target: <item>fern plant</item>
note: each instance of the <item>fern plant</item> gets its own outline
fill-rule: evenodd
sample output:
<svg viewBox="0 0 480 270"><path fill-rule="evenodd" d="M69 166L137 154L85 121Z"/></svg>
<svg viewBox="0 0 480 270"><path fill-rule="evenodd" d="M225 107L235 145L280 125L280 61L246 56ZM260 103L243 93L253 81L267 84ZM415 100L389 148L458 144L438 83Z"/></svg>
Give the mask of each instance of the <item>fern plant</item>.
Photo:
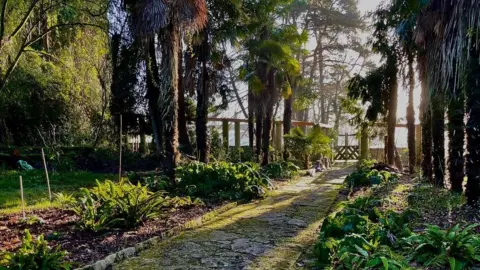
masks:
<svg viewBox="0 0 480 270"><path fill-rule="evenodd" d="M111 227L120 227L131 228L137 226L147 220L155 218L159 216L168 204L167 200L164 197L165 192L158 192L154 193L149 191L147 187L140 184L134 185L127 181L123 181L115 183L109 180L104 183L97 182L97 186L90 190L82 189L82 195L79 199L77 206L73 209L80 218L79 225L81 229L95 231L99 231Z"/></svg>
<svg viewBox="0 0 480 270"><path fill-rule="evenodd" d="M445 267L450 266L451 270L464 269L480 262L480 237L474 233L474 229L479 226L477 223L462 229L458 224L447 230L443 230L436 226L429 226L423 234L417 234L405 239L405 243L409 249L413 251L410 256L410 259L422 264L426 267Z"/></svg>
<svg viewBox="0 0 480 270"><path fill-rule="evenodd" d="M38 238L34 240L32 236L28 230L25 230L23 241L20 249L13 253L8 253L4 254L3 258L0 262L0 270L2 266L7 268L5 269L32 270L40 269L45 270L52 270L71 269L72 265L68 262L65 261L65 252L60 250L59 245L55 248L50 248L47 241L45 240L43 235L38 236Z"/></svg>

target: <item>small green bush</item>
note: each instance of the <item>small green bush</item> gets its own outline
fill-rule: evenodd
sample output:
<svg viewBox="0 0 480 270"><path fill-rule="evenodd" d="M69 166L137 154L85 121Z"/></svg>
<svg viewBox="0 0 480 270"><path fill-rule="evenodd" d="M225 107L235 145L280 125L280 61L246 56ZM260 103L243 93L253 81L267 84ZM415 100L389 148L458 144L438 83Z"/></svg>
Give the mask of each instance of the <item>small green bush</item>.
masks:
<svg viewBox="0 0 480 270"><path fill-rule="evenodd" d="M397 180L398 176L389 172L385 171L380 171L373 169L373 170L368 167L360 167L359 169L347 177L345 180L348 186L352 187L357 186L366 186L379 185L379 184Z"/></svg>
<svg viewBox="0 0 480 270"><path fill-rule="evenodd" d="M408 263L404 257L394 252L387 246L381 245L377 242L368 241L360 235L352 234L342 239L338 244L340 247L338 251L334 256L335 262L331 269L383 269L387 270L390 269L399 270L408 269Z"/></svg>
<svg viewBox="0 0 480 270"><path fill-rule="evenodd" d="M429 226L424 233L412 235L404 241L408 250L411 250L410 259L415 261L428 268L444 268L450 266L452 270L469 268L476 264L480 263L480 237L473 231L479 224L474 224L462 229L458 224L447 230L443 230L436 226Z"/></svg>
<svg viewBox="0 0 480 270"><path fill-rule="evenodd" d="M298 175L299 171L299 167L294 164L290 162L280 161L282 162L274 162L267 165L262 168L262 172L272 179L290 179Z"/></svg>
<svg viewBox="0 0 480 270"><path fill-rule="evenodd" d="M183 192L190 196L214 199L227 199L231 200L246 199L248 200L264 196L265 190L270 183L268 177L261 173L258 165L251 163L241 163L237 164L222 162L209 163L211 164L195 163L191 163L177 169L177 174L179 177L178 188Z"/></svg>
<svg viewBox="0 0 480 270"><path fill-rule="evenodd" d="M29 231L25 229L25 235L21 246L19 250L13 253L5 253L0 261L0 266L6 267L6 269L31 270L36 270L40 269L45 270L50 270L71 269L72 265L64 260L65 256L65 252L61 251L60 247L50 248L47 241L45 240L43 235L40 235L35 241Z"/></svg>
<svg viewBox="0 0 480 270"><path fill-rule="evenodd" d="M168 206L168 201L162 196L166 193L160 192L152 193L147 187L140 184L134 185L127 181L123 181L115 183L109 180L104 183L97 182L97 186L90 190L82 189L82 194L74 210L80 218L79 224L80 228L87 230L97 231L112 227L120 227L129 228L137 226L148 219L152 219L159 216L164 208Z"/></svg>
<svg viewBox="0 0 480 270"><path fill-rule="evenodd" d="M74 206L76 201L73 195L59 192L61 193L54 193L54 202L58 204L62 209L66 209L71 207Z"/></svg>
<svg viewBox="0 0 480 270"><path fill-rule="evenodd" d="M322 226L318 242L315 246L314 253L317 259L317 265L324 268L334 266L338 269L386 269L384 262L390 264L391 269L405 269L400 267L406 261L402 257L390 252L386 252L385 247L379 248L381 246L394 246L397 242L398 238L410 236L412 233L409 227L409 222L417 214L409 209L402 213L397 213L390 211L383 213L377 208L381 206L381 202L377 198L367 197L358 197L355 201L343 204L343 209L334 215L327 218Z"/></svg>

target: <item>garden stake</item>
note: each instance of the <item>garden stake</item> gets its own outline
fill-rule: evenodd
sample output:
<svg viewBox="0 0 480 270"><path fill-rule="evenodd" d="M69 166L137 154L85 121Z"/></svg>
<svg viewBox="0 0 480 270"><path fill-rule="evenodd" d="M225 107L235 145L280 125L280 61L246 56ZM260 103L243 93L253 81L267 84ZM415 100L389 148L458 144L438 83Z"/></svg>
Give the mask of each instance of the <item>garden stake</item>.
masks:
<svg viewBox="0 0 480 270"><path fill-rule="evenodd" d="M120 136L119 153L119 183L121 180L122 164L122 115L120 115Z"/></svg>
<svg viewBox="0 0 480 270"><path fill-rule="evenodd" d="M24 197L23 186L23 181L22 176L18 177L20 178L20 185L21 199L22 211L23 215L23 219L25 219L26 218L25 209Z"/></svg>
<svg viewBox="0 0 480 270"><path fill-rule="evenodd" d="M50 184L49 180L49 176L47 167L45 157L44 150L43 148L41 149L42 155L43 163L46 176L47 184L48 188L49 196L50 201L52 201L52 196Z"/></svg>

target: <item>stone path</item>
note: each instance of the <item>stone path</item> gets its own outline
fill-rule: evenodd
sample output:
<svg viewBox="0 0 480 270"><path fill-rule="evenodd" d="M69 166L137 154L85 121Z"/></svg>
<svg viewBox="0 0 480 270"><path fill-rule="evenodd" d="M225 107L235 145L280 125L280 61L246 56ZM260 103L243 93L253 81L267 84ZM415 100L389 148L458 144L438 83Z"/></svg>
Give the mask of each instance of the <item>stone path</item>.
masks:
<svg viewBox="0 0 480 270"><path fill-rule="evenodd" d="M334 201L343 180L352 170L347 168L330 171L318 178L304 177L295 183L274 191L267 199L261 201L239 206L222 214L208 222L202 227L189 231L142 252L136 257L115 265L113 269L243 269L295 269L297 260L303 252L314 244L318 235L318 228Z"/></svg>

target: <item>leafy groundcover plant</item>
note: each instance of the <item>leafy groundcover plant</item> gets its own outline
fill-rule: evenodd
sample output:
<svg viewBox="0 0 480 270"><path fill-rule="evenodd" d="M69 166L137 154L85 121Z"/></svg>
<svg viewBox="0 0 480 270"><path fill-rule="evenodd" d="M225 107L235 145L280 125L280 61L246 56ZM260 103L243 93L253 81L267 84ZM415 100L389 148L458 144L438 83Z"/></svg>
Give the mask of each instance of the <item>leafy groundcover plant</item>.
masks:
<svg viewBox="0 0 480 270"><path fill-rule="evenodd" d="M179 177L178 187L180 191L190 196L214 199L238 200L240 199L249 200L262 197L266 194L266 189L271 184L269 179L266 175L262 173L258 165L253 163L236 163L218 162L206 164L195 162L176 169Z"/></svg>
<svg viewBox="0 0 480 270"><path fill-rule="evenodd" d="M420 265L427 269L450 269L454 270L467 269L480 265L480 237L475 232L477 225L464 226L456 225L444 231L436 226L429 226L422 232L416 233L412 231L412 221L419 217L419 213L411 209L399 213L381 208L382 200L369 196L359 197L353 202L342 203L340 211L329 217L323 223L318 241L314 250L316 265L322 269L417 269ZM385 181L379 184L384 185Z"/></svg>
<svg viewBox="0 0 480 270"><path fill-rule="evenodd" d="M103 183L97 182L97 186L92 189L81 189L82 195L78 200L78 203L73 209L80 218L78 225L81 229L85 230L98 231L109 228L114 227L130 228L135 227L147 220L158 217L169 204L168 200L164 196L164 192L150 192L147 187L140 184L134 185L124 179L121 182L117 183L110 181Z"/></svg>
<svg viewBox="0 0 480 270"><path fill-rule="evenodd" d="M38 238L34 240L32 236L28 230L26 229L22 244L19 250L13 253L6 253L0 256L0 269L36 270L40 269L45 270L53 270L70 269L73 267L69 262L65 261L65 252L60 250L60 247L50 248L47 241L45 240L43 235L38 236Z"/></svg>

